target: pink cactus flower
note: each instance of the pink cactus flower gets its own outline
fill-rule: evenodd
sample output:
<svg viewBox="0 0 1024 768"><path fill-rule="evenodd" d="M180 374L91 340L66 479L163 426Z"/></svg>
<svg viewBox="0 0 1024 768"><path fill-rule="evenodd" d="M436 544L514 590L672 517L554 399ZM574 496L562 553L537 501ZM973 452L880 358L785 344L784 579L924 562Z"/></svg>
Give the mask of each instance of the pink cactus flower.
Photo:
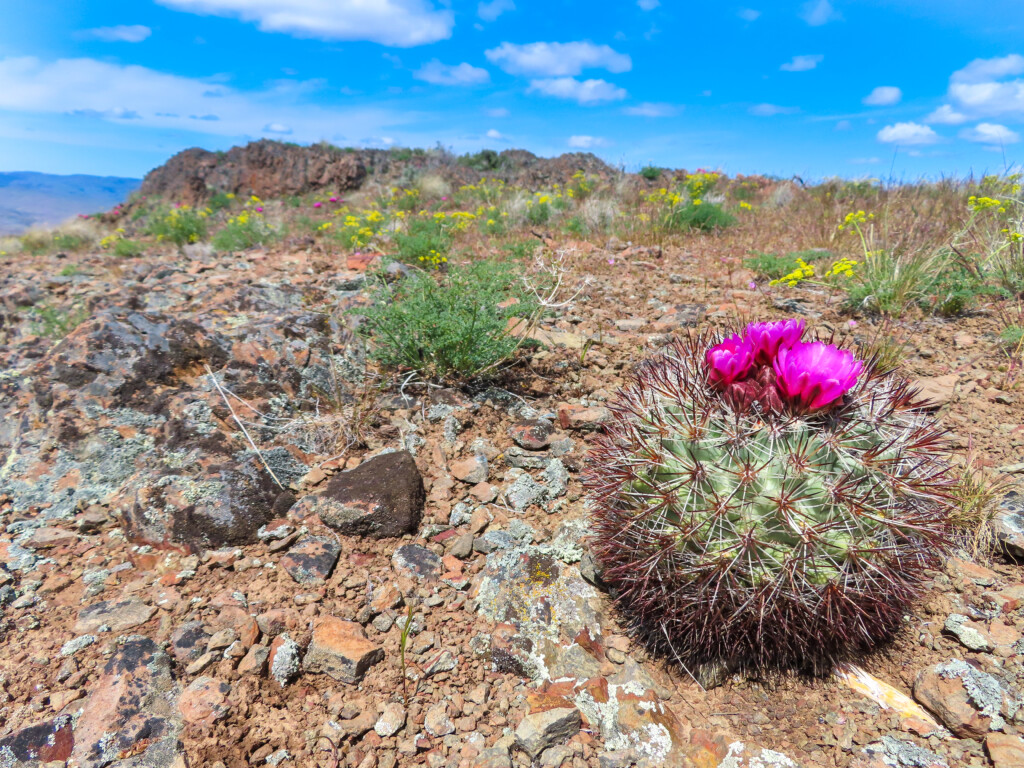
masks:
<svg viewBox="0 0 1024 768"><path fill-rule="evenodd" d="M335 203L339 200L337 199L339 198L332 196L328 202Z"/></svg>
<svg viewBox="0 0 1024 768"><path fill-rule="evenodd" d="M736 381L741 380L747 376L753 364L753 350L749 340L738 335L733 335L711 348L706 354L709 384L714 387L723 388Z"/></svg>
<svg viewBox="0 0 1024 768"><path fill-rule="evenodd" d="M322 207L322 203L320 201L316 201L313 205L314 208L318 208Z"/></svg>
<svg viewBox="0 0 1024 768"><path fill-rule="evenodd" d="M820 342L798 343L789 348L780 348L772 366L776 375L776 386L785 401L798 410L804 412L819 411L833 404L854 386L864 367L863 362L855 359L851 351Z"/></svg>
<svg viewBox="0 0 1024 768"><path fill-rule="evenodd" d="M257 206L254 210L258 213L262 213L264 209L263 208L262 206Z"/></svg>
<svg viewBox="0 0 1024 768"><path fill-rule="evenodd" d="M788 319L782 321L755 323L748 324L745 335L750 341L754 354L754 364L759 366L764 365L771 365L780 349L793 347L801 338L805 329L804 320Z"/></svg>

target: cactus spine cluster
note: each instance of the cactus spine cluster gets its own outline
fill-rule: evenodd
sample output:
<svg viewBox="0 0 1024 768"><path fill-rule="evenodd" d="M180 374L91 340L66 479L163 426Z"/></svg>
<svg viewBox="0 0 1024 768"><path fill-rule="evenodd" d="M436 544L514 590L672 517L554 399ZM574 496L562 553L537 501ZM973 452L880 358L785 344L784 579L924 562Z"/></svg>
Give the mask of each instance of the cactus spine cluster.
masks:
<svg viewBox="0 0 1024 768"><path fill-rule="evenodd" d="M843 354L849 375L846 391L827 407L814 410L785 400L786 391L767 367L738 374L749 378L736 384L715 380L711 350L736 346L735 340L703 335L672 345L658 357L640 365L613 404L614 419L591 454L586 480L593 511L592 548L626 618L639 635L688 665L718 662L749 668L787 666L822 671L838 660L890 638L921 588L924 573L945 548L950 502L944 436L905 381L830 345L825 357ZM822 350L802 349L788 353L818 359Z"/></svg>

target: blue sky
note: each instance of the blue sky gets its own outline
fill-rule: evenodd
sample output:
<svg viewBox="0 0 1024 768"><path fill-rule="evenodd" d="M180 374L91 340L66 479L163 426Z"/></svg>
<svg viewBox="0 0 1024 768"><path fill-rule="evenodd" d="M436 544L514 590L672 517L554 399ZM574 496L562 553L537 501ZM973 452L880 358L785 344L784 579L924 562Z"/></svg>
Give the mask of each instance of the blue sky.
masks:
<svg viewBox="0 0 1024 768"><path fill-rule="evenodd" d="M143 0L37 0L8 6L0 33L0 169L139 176L189 145L221 150L262 136L303 143L325 140L344 146L447 146L458 152L521 147L545 156L584 149L633 170L645 164L815 178L834 175L908 178L999 171L1024 159L1024 13L1019 0L847 0L699 2L672 0L621 0L615 3L568 0Z"/></svg>

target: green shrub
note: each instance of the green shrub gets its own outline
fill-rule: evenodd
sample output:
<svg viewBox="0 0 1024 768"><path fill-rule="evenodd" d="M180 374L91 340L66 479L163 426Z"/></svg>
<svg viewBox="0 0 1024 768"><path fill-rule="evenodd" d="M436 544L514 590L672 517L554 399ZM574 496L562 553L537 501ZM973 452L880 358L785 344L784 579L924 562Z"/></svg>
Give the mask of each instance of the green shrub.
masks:
<svg viewBox="0 0 1024 768"><path fill-rule="evenodd" d="M439 269L446 262L450 247L450 239L441 222L433 218L427 219L414 218L409 221L406 232L397 232L392 236L397 249L397 258L404 263L417 266Z"/></svg>
<svg viewBox="0 0 1024 768"><path fill-rule="evenodd" d="M231 218L225 226L214 235L212 243L217 251L240 251L270 242L276 237L276 232L267 224L263 215L259 212L244 210L236 217Z"/></svg>
<svg viewBox="0 0 1024 768"><path fill-rule="evenodd" d="M570 218L566 221L565 229L569 233L578 236L584 236L587 232L587 227L582 217L577 215Z"/></svg>
<svg viewBox="0 0 1024 768"><path fill-rule="evenodd" d="M116 256L124 258L130 258L139 256L144 253L144 248L141 243L128 239L118 239L113 246L113 251Z"/></svg>
<svg viewBox="0 0 1024 768"><path fill-rule="evenodd" d="M876 312L892 317L898 317L914 305L927 306L947 266L946 256L921 252L896 255L884 250L876 250L854 270L855 279L848 288L847 305L849 309Z"/></svg>
<svg viewBox="0 0 1024 768"><path fill-rule="evenodd" d="M147 232L156 237L158 241L169 241L180 247L187 244L200 242L206 239L208 231L206 211L198 211L189 206L181 206L154 213L150 221Z"/></svg>
<svg viewBox="0 0 1024 768"><path fill-rule="evenodd" d="M793 252L783 256L773 253L759 252L755 251L754 256L744 259L743 263L745 267L753 271L760 276L774 280L778 280L792 271L799 258L808 263L825 258L830 258L832 254L828 250L818 249Z"/></svg>
<svg viewBox="0 0 1024 768"><path fill-rule="evenodd" d="M526 214L526 218L531 225L538 226L545 224L551 219L551 208L549 202L541 202L533 205L528 208Z"/></svg>
<svg viewBox="0 0 1024 768"><path fill-rule="evenodd" d="M664 219L665 229L683 232L695 230L707 231L725 228L734 224L737 220L733 216L716 204L705 202L691 201L681 205L674 206Z"/></svg>
<svg viewBox="0 0 1024 768"><path fill-rule="evenodd" d="M493 171L499 169L502 164L500 156L495 150L485 149L473 154L466 154L457 159L460 165L466 166L482 172Z"/></svg>
<svg viewBox="0 0 1024 768"><path fill-rule="evenodd" d="M231 207L232 203L236 196L232 193L218 192L211 197L208 203L208 207L215 212L227 209Z"/></svg>
<svg viewBox="0 0 1024 768"><path fill-rule="evenodd" d="M420 271L391 285L381 277L371 292L373 306L358 311L366 317L359 331L373 341L371 356L388 369L416 370L426 379L441 381L469 380L491 372L512 357L523 341L509 333L509 319L515 317L535 321L542 309L523 283L521 269L513 263L481 261L465 267L453 268L440 277Z"/></svg>
<svg viewBox="0 0 1024 768"><path fill-rule="evenodd" d="M652 181L659 179L662 173L661 169L652 165L642 167L639 173L645 179Z"/></svg>

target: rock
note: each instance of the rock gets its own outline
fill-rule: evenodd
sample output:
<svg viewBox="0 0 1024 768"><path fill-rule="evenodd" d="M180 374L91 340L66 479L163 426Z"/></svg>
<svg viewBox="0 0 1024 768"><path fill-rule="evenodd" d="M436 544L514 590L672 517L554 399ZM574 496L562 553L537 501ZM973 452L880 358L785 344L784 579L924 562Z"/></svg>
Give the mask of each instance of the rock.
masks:
<svg viewBox="0 0 1024 768"><path fill-rule="evenodd" d="M913 689L914 698L941 720L944 725L958 737L981 739L991 730L1001 729L1005 721L1003 715L1013 715L1020 704L1008 699L998 680L992 676L978 670L961 660L955 659L922 670L916 678Z"/></svg>
<svg viewBox="0 0 1024 768"><path fill-rule="evenodd" d="M455 725L448 716L448 704L443 701L436 704L427 710L424 721L424 729L432 736L437 737L441 737L455 732Z"/></svg>
<svg viewBox="0 0 1024 768"><path fill-rule="evenodd" d="M13 768L20 763L33 764L58 762L62 764L70 758L74 744L71 715L61 715L56 718L26 727L0 738L0 766L11 764Z"/></svg>
<svg viewBox="0 0 1024 768"><path fill-rule="evenodd" d="M332 537L307 535L298 540L281 560L280 564L297 583L304 585L323 585L331 574L340 555L341 545Z"/></svg>
<svg viewBox="0 0 1024 768"><path fill-rule="evenodd" d="M525 716L515 731L516 744L528 754L532 759L536 759L544 750L554 745L563 743L579 732L582 723L580 711L574 707L563 707L529 714Z"/></svg>
<svg viewBox="0 0 1024 768"><path fill-rule="evenodd" d="M397 573L417 580L428 581L435 581L444 570L441 558L434 553L422 546L414 544L406 544L397 548L392 557L392 566Z"/></svg>
<svg viewBox="0 0 1024 768"><path fill-rule="evenodd" d="M269 663L270 675L281 687L285 686L297 676L300 670L299 653L299 646L290 637L287 633L282 633L275 638L271 645L268 659Z"/></svg>
<svg viewBox="0 0 1024 768"><path fill-rule="evenodd" d="M183 663L192 662L205 653L210 635L202 621L192 621L179 626L171 633L170 642L170 651L176 660Z"/></svg>
<svg viewBox="0 0 1024 768"><path fill-rule="evenodd" d="M473 552L474 540L474 535L468 532L455 539L452 545L449 549L449 554L460 559L465 559L471 556Z"/></svg>
<svg viewBox="0 0 1024 768"><path fill-rule="evenodd" d="M485 482L488 477L488 463L486 457L480 455L477 455L455 462L450 465L450 471L454 477L466 483L474 485Z"/></svg>
<svg viewBox="0 0 1024 768"><path fill-rule="evenodd" d="M426 497L422 478L408 450L383 454L364 462L354 469L334 475L322 492L304 497L292 511L300 517L315 513L327 525L346 535L363 536L374 538L392 538L417 531Z"/></svg>
<svg viewBox="0 0 1024 768"><path fill-rule="evenodd" d="M559 768L564 763L572 758L573 752L569 747L561 745L556 745L545 750L540 756L539 760L540 768Z"/></svg>
<svg viewBox="0 0 1024 768"><path fill-rule="evenodd" d="M986 651L991 650L990 643L983 633L969 621L968 617L958 614L952 614L947 618L943 630L953 635L967 648L974 651Z"/></svg>
<svg viewBox="0 0 1024 768"><path fill-rule="evenodd" d="M406 712L404 707L400 704L392 702L386 705L382 713L374 725L374 730L378 736L385 737L393 736L397 733L404 727L406 720Z"/></svg>
<svg viewBox="0 0 1024 768"><path fill-rule="evenodd" d="M55 527L42 527L34 530L24 543L27 547L38 550L43 549L48 549L72 545L79 540L78 535L71 531Z"/></svg>
<svg viewBox="0 0 1024 768"><path fill-rule="evenodd" d="M960 377L956 374L952 373L941 376L918 379L915 383L919 390L919 395L921 399L929 401L931 408L938 408L949 403L953 396Z"/></svg>
<svg viewBox="0 0 1024 768"><path fill-rule="evenodd" d="M522 421L509 428L509 434L515 443L522 448L533 451L543 450L550 444L555 432L552 423L545 419L531 419Z"/></svg>
<svg viewBox="0 0 1024 768"><path fill-rule="evenodd" d="M507 749L498 748L484 749L472 762L472 768L512 768L512 762Z"/></svg>
<svg viewBox="0 0 1024 768"><path fill-rule="evenodd" d="M546 498L551 499L555 499L565 494L568 488L569 474L563 463L560 459L555 458L549 461L543 473L544 484L546 488L545 493Z"/></svg>
<svg viewBox="0 0 1024 768"><path fill-rule="evenodd" d="M216 721L225 718L230 710L228 698L232 687L227 683L208 676L202 676L193 681L182 693L179 703L179 708L183 718L186 723L210 726Z"/></svg>
<svg viewBox="0 0 1024 768"><path fill-rule="evenodd" d="M261 645L253 645L239 663L237 670L240 675L262 675L266 667L269 656L270 650L267 646Z"/></svg>
<svg viewBox="0 0 1024 768"><path fill-rule="evenodd" d="M457 660L450 650L445 649L434 653L426 660L422 663L421 668L425 677L430 677L440 672L449 671L453 670L457 665Z"/></svg>
<svg viewBox="0 0 1024 768"><path fill-rule="evenodd" d="M878 757L881 763L869 763L870 768L876 765L887 766L911 766L915 768L949 768L948 763L939 756L909 741L887 734L882 737L880 741L869 744L864 748L864 752L870 757Z"/></svg>
<svg viewBox="0 0 1024 768"><path fill-rule="evenodd" d="M1018 736L1001 733L988 733L985 738L985 748L995 768L1019 768L1024 765L1024 741Z"/></svg>
<svg viewBox="0 0 1024 768"><path fill-rule="evenodd" d="M514 481L505 491L505 497L515 511L521 512L531 505L539 502L547 496L548 492L546 488L538 483L528 474L523 474Z"/></svg>
<svg viewBox="0 0 1024 768"><path fill-rule="evenodd" d="M582 430L596 430L613 418L611 410L602 406L587 407L580 405L572 405L565 403L560 403L557 409L557 413L561 427L565 429Z"/></svg>
<svg viewBox="0 0 1024 768"><path fill-rule="evenodd" d="M384 650L368 640L362 627L354 622L344 621L332 616L321 616L314 625L312 638L302 665L306 672L323 673L337 680L352 684L360 682L368 669L384 658Z"/></svg>
<svg viewBox="0 0 1024 768"><path fill-rule="evenodd" d="M1006 554L1015 559L1024 560L1024 498L1018 491L1009 491L1001 501L990 523L994 536Z"/></svg>
<svg viewBox="0 0 1024 768"><path fill-rule="evenodd" d="M213 190L270 199L304 194L318 190L342 191L358 188L368 172L362 154L345 152L328 145L302 146L264 139L217 153L198 148L187 149L173 156L163 165L148 173L143 182L140 194L182 201L191 205L203 203Z"/></svg>
<svg viewBox="0 0 1024 768"><path fill-rule="evenodd" d="M648 321L644 318L626 318L613 321L615 326L620 331L628 333L638 331L642 328L647 325Z"/></svg>
<svg viewBox="0 0 1024 768"><path fill-rule="evenodd" d="M94 635L82 635L71 640L63 644L59 652L62 657L72 656L81 650L95 643L98 638Z"/></svg>
<svg viewBox="0 0 1024 768"><path fill-rule="evenodd" d="M156 608L134 599L130 599L115 603L111 601L102 601L87 607L80 612L73 629L76 634L91 634L99 631L101 627L107 626L111 632L121 632L145 623L156 613Z"/></svg>
<svg viewBox="0 0 1024 768"><path fill-rule="evenodd" d="M470 494L478 501L485 504L493 501L498 495L498 487L486 482L481 482L470 489Z"/></svg>
<svg viewBox="0 0 1024 768"><path fill-rule="evenodd" d="M81 706L74 730L74 746L70 762L82 768L103 768L123 753L132 755L132 759L119 762L119 766L143 766L155 768L170 768L180 764L179 744L182 722L177 705L178 691L171 674L169 657L149 638L134 635L127 638L105 664L98 678L90 685L91 693Z"/></svg>

